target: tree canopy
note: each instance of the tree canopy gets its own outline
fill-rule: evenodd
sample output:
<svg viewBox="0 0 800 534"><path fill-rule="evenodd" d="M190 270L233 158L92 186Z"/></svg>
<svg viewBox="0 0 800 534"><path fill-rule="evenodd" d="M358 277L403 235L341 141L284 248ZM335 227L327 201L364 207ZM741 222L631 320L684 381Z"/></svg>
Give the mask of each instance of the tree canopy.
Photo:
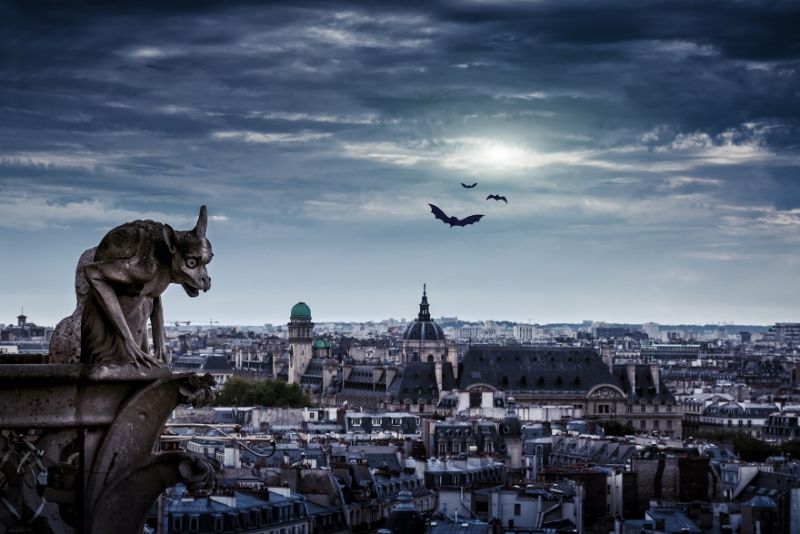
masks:
<svg viewBox="0 0 800 534"><path fill-rule="evenodd" d="M280 380L250 381L235 377L226 382L220 391L215 396L215 406L255 406L287 406L296 408L310 406L311 403L307 396L303 393L298 384L289 384Z"/></svg>

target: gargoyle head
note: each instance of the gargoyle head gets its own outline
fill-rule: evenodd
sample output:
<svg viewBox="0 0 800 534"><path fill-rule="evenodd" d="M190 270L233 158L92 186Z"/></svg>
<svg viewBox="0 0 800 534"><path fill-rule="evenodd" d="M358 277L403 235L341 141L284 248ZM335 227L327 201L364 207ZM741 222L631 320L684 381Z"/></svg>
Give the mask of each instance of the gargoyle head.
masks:
<svg viewBox="0 0 800 534"><path fill-rule="evenodd" d="M214 397L211 387L215 385L215 380L208 372L205 375L199 376L195 374L190 374L182 378L182 382L179 386L179 392L181 396L181 402L191 404L195 407L199 407L211 404Z"/></svg>
<svg viewBox="0 0 800 534"><path fill-rule="evenodd" d="M215 484L215 473L220 470L219 462L211 458L204 458L193 455L188 457L178 465L178 471L181 477L182 481L190 491L196 491L206 489L212 489Z"/></svg>
<svg viewBox="0 0 800 534"><path fill-rule="evenodd" d="M176 231L167 224L163 225L164 240L171 255L172 282L180 284L191 298L198 296L201 290L205 292L210 289L211 281L205 266L211 261L213 255L210 242L206 239L207 217L206 206L201 206L199 216L195 228L189 231Z"/></svg>

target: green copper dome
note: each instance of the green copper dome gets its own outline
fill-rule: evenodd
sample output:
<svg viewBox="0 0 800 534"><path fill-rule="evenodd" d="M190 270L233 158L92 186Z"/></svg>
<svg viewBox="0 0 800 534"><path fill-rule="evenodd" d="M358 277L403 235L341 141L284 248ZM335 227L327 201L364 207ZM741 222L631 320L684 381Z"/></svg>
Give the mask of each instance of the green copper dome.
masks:
<svg viewBox="0 0 800 534"><path fill-rule="evenodd" d="M316 349L328 349L330 348L330 344L327 340L321 339L317 339L313 344L313 348Z"/></svg>
<svg viewBox="0 0 800 534"><path fill-rule="evenodd" d="M303 302L299 302L293 306L291 310L290 317L292 319L311 319L311 312L309 306Z"/></svg>

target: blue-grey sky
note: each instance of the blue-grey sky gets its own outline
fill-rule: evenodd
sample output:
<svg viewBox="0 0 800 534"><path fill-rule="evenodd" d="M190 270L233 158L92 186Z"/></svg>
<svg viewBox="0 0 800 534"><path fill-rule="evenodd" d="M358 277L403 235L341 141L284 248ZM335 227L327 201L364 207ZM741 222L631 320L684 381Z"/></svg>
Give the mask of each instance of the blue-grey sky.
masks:
<svg viewBox="0 0 800 534"><path fill-rule="evenodd" d="M413 317L423 281L428 283L432 315L548 322L578 320L766 323L799 319L800 290L800 5L796 2L586 1L298 2L193 1L55 2L19 0L0 5L0 239L3 257L0 284L0 322L12 322L23 304L32 321L51 325L73 309L72 277L77 258L115 224L147 217L189 229L201 204L209 206L209 237L215 250L211 292L191 300L177 287L164 297L167 319L252 324L285 322L292 304L303 299L318 321ZM433 219L428 202L456 215L485 214L477 225L454 229ZM491 192L507 196L508 204L484 200Z"/></svg>

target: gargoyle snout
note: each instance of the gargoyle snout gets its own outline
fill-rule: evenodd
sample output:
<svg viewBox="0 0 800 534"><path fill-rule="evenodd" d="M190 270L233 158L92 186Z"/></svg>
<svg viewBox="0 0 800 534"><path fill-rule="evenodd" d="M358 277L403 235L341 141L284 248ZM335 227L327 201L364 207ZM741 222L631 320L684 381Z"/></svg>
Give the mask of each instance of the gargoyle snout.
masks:
<svg viewBox="0 0 800 534"><path fill-rule="evenodd" d="M203 291L206 292L210 289L211 285L211 279L209 276L205 276L202 278L203 286Z"/></svg>

